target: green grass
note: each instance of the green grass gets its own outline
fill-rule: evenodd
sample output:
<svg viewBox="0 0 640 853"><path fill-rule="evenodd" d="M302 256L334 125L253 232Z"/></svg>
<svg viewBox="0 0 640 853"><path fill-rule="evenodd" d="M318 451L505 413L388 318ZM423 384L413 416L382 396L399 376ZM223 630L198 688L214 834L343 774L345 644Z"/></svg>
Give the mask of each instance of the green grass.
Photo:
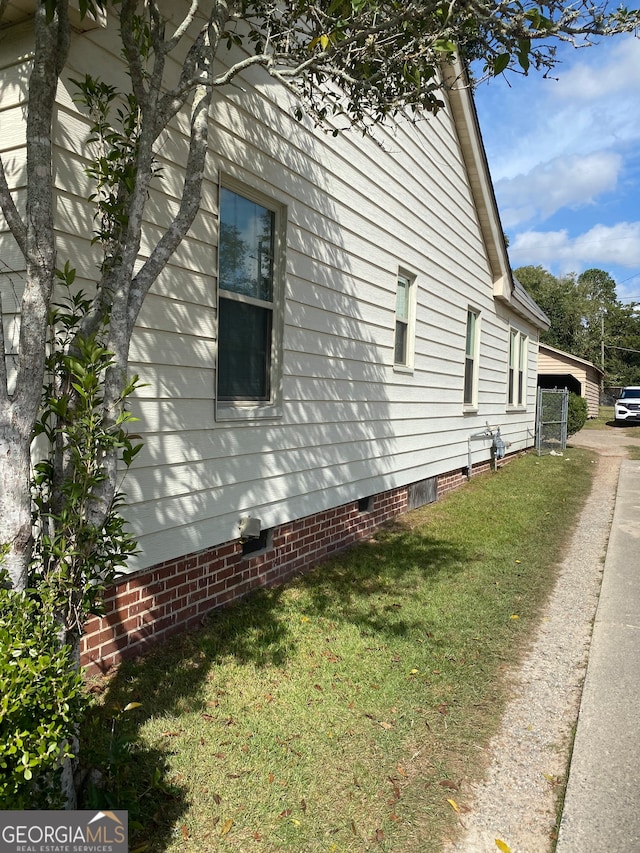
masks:
<svg viewBox="0 0 640 853"><path fill-rule="evenodd" d="M213 613L201 629L167 643L138 663L126 663L106 684L84 733L85 761L105 768L113 718L112 758L117 771L105 776L114 794L99 803L129 809L134 841L153 851L397 851L423 853L440 850L443 838L456 832L458 818L451 801L463 810L470 782L483 773L483 746L498 727L507 694L504 672L518 661L530 641L556 574L554 566L591 485L592 455L574 448L561 457L525 456L496 473L479 477L441 502L413 512L372 538L284 587L259 593L235 607ZM138 701L141 706L118 716L117 709Z"/></svg>
<svg viewBox="0 0 640 853"><path fill-rule="evenodd" d="M599 414L597 418L591 419L586 422L583 429L598 429L600 430L609 428L618 430L625 429L625 435L634 438L640 438L640 424L634 423L627 426L622 425L618 426L615 424L614 411L614 406L601 406L599 409Z"/></svg>
<svg viewBox="0 0 640 853"><path fill-rule="evenodd" d="M604 429L608 426L612 426L614 422L614 406L600 406L598 417L587 420L583 428L584 429Z"/></svg>

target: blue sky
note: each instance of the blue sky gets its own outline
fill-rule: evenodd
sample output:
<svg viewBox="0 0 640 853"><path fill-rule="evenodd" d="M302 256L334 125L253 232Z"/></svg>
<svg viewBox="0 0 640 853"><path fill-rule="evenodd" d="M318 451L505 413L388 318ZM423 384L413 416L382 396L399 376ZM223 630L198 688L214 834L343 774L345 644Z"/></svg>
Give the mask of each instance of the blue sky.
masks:
<svg viewBox="0 0 640 853"><path fill-rule="evenodd" d="M632 298L640 302L640 39L624 36L603 40L593 47L576 49L562 45L558 52L562 62L548 80L533 72L527 77L515 74L508 82L502 77L480 85L476 91L476 103L504 230L510 241L509 254L513 268L527 264L540 265L557 275L598 267L609 272L618 284L618 298L628 303Z"/></svg>

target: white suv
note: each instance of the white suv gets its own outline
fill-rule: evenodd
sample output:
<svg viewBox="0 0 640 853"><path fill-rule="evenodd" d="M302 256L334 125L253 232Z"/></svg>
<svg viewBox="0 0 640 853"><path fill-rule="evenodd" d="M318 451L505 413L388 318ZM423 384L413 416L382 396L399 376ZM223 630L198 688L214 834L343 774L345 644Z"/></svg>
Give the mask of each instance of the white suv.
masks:
<svg viewBox="0 0 640 853"><path fill-rule="evenodd" d="M640 423L640 386L630 386L622 389L619 397L615 403L615 419L616 423L627 422L631 421Z"/></svg>

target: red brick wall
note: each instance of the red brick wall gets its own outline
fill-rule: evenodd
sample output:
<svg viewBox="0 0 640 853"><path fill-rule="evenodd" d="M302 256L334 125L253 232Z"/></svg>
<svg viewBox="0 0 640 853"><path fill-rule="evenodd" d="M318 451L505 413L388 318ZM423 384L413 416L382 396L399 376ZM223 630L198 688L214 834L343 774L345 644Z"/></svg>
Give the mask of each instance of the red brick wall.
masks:
<svg viewBox="0 0 640 853"><path fill-rule="evenodd" d="M89 673L107 670L121 659L141 653L155 643L199 623L209 611L239 599L255 588L273 586L371 534L377 527L407 510L407 486L373 496L370 511L360 512L356 501L274 528L269 548L254 555L243 556L241 543L237 540L160 564L129 577L109 590L105 599L106 616L91 618L86 625L81 647L82 660ZM467 481L464 468L438 477L438 499ZM489 469L488 462L474 467L474 474Z"/></svg>
<svg viewBox="0 0 640 853"><path fill-rule="evenodd" d="M373 496L370 512L359 512L357 501L273 528L270 547L254 555L242 556L242 545L238 540L160 564L129 577L109 590L105 599L106 616L91 618L86 625L81 647L82 661L90 671L105 671L123 657L139 654L152 644L199 623L210 610L239 599L255 588L275 585L372 533L380 525L407 510L407 488L403 487Z"/></svg>

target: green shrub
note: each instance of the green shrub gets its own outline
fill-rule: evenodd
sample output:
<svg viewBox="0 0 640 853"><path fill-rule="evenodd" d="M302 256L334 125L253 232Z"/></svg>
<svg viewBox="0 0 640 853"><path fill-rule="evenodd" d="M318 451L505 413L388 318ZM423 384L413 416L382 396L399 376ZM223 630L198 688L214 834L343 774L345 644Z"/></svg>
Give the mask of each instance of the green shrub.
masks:
<svg viewBox="0 0 640 853"><path fill-rule="evenodd" d="M3 809L54 808L62 806L58 782L61 771L61 759L71 754L68 744L74 737L86 704L82 676L74 662L69 647L60 645L57 626L52 615L40 601L26 594L7 588L6 573L0 572L0 801Z"/></svg>
<svg viewBox="0 0 640 853"><path fill-rule="evenodd" d="M586 399L572 392L569 395L568 406L567 435L570 436L578 432L583 427L587 420L588 416L588 408Z"/></svg>

